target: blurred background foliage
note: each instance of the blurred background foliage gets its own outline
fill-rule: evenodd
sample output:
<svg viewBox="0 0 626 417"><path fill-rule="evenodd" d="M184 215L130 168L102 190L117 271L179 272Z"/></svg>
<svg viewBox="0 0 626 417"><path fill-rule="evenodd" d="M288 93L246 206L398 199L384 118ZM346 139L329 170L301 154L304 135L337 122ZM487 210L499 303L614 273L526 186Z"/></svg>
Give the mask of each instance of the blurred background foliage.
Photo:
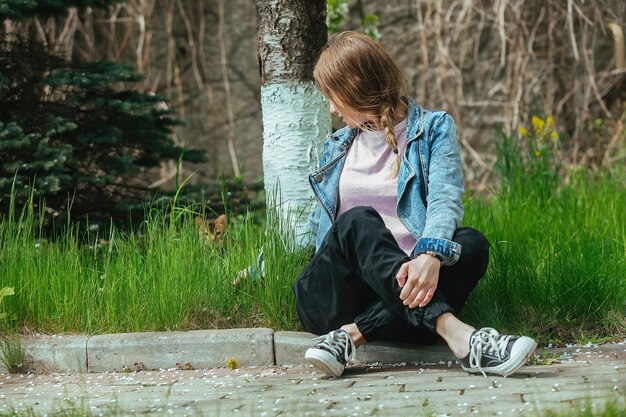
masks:
<svg viewBox="0 0 626 417"><path fill-rule="evenodd" d="M90 215L95 222L101 216L103 220L130 204L149 200L148 186L136 177L151 167L159 167L163 161L187 160L197 162L206 160L203 152L185 148L174 143L171 136L173 126L180 123L165 106L162 98L150 92L131 88L143 79L126 66L108 61L88 61L64 59L51 51L46 44L34 38L6 33L0 43L0 194L0 208L6 212L9 208L9 195L13 195L13 203L21 208L28 199L45 201L45 210L54 217L71 213L75 219ZM33 16L52 19L66 17L68 7L107 6L104 1L16 1L2 5L0 16L23 20Z"/></svg>
<svg viewBox="0 0 626 417"><path fill-rule="evenodd" d="M34 183L36 196L45 196L50 214L61 216L71 199L76 216L104 217L113 210L123 219L125 210L164 196L159 190L173 191L188 177L186 199L212 201L211 211L223 211L222 198L232 196L236 205L262 201L261 128L255 6L246 0L204 2L200 0L131 0L118 2L102 0L4 0L0 6L2 48L0 68L0 97L2 134L0 187L5 205L14 176L16 197L23 197ZM502 168L498 158L502 137L515 138L520 128L532 126L534 117L551 123L558 136L558 146L550 150L561 166L558 175L565 178L571 170L609 171L626 160L626 98L623 30L626 17L626 3L616 0L573 1L505 0L420 0L414 1L328 0L328 33L348 29L362 31L381 42L400 64L417 100L425 107L446 109L456 120L468 189L479 193L499 188ZM234 153L227 145L234 141Z"/></svg>

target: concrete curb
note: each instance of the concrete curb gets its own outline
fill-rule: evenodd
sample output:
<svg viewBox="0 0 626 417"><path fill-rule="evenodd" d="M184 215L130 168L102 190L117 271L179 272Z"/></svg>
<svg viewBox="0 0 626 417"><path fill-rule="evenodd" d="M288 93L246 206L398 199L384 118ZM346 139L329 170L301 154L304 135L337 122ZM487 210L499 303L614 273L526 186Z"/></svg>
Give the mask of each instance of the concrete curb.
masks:
<svg viewBox="0 0 626 417"><path fill-rule="evenodd" d="M376 363L385 364L412 363L437 363L457 360L447 346L423 346L386 342L375 342L358 347L355 363L368 364ZM315 335L302 332L275 332L274 337L274 344L276 365L296 366L302 364L305 352L311 345L311 340Z"/></svg>
<svg viewBox="0 0 626 417"><path fill-rule="evenodd" d="M229 359L235 359L239 366L297 366L303 364L304 354L316 336L310 333L277 331L266 328L245 329L211 330L111 334L93 336L71 335L27 337L22 339L28 370L38 373L67 372L89 372L132 371L148 369L170 369L178 367L182 369L202 369L223 367ZM409 363L436 363L455 359L446 346L419 346L377 342L360 347L357 352L357 362L386 364ZM7 369L0 365L0 373L7 373Z"/></svg>
<svg viewBox="0 0 626 417"><path fill-rule="evenodd" d="M242 366L261 366L274 364L273 330L265 328L253 329L205 330L182 332L134 333L102 335L91 337L87 343L88 372L100 372L130 370L183 368L204 369L224 366L229 359L234 359Z"/></svg>
<svg viewBox="0 0 626 417"><path fill-rule="evenodd" d="M22 339L22 344L24 349L26 365L27 370L37 373L49 373L70 371L75 372L85 372L87 369L87 352L86 348L88 336L61 335L55 336L47 336L30 337ZM3 363L0 363L0 373L9 373Z"/></svg>

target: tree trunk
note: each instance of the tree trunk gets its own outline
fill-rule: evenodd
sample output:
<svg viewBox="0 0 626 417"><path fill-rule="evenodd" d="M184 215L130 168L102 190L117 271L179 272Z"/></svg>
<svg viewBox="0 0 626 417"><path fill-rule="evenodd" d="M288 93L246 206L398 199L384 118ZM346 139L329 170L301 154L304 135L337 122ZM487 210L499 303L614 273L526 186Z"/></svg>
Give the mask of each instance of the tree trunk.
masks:
<svg viewBox="0 0 626 417"><path fill-rule="evenodd" d="M267 196L268 209L276 207L281 224L296 233L295 246L308 244L310 237L307 227L307 218L314 205L312 192L308 182L308 174L316 167L321 146L325 137L329 133L331 120L328 105L313 83L312 72L317 55L327 40L326 13L326 0L256 0L259 50L258 56L261 81L261 96L263 127L263 159L264 179Z"/></svg>

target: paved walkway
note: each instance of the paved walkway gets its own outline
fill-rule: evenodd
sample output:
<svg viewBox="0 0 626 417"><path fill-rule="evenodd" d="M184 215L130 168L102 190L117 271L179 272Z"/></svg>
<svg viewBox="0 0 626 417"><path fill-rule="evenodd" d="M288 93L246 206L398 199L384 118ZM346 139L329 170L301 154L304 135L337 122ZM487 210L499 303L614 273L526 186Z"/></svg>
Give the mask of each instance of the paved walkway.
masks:
<svg viewBox="0 0 626 417"><path fill-rule="evenodd" d="M457 365L379 367L372 365L349 368L343 378L330 380L310 368L269 366L238 369L140 371L136 372L34 375L0 375L0 411L33 409L37 414L43 415L64 408L77 408L93 415L118 415L152 413L159 415L280 416L314 415L325 416L415 416L426 415L457 416L469 414L480 415L540 415L541 411L585 407L602 408L606 400L616 401L626 408L626 344L621 343L593 347L573 348L564 352L557 364L528 366L509 378L468 375Z"/></svg>

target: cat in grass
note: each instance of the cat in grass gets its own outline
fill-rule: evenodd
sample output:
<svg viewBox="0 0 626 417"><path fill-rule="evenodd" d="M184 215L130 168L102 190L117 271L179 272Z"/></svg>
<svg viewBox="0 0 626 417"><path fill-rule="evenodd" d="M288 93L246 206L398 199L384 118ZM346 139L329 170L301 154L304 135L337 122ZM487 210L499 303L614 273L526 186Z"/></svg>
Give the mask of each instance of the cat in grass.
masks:
<svg viewBox="0 0 626 417"><path fill-rule="evenodd" d="M227 229L227 216L224 214L220 214L217 218L208 220L198 216L194 218L200 240L207 244L222 242L222 238Z"/></svg>

